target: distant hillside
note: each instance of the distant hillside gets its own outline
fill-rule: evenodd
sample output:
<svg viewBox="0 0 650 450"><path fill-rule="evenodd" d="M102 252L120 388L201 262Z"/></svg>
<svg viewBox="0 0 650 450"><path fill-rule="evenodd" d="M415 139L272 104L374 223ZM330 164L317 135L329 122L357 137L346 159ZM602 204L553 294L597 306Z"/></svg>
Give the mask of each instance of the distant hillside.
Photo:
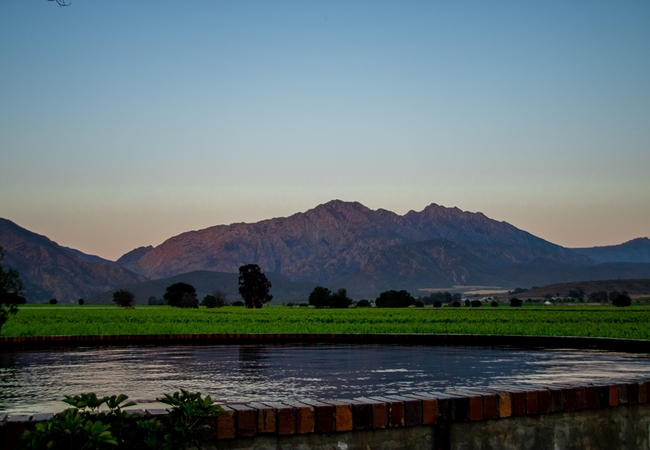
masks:
<svg viewBox="0 0 650 450"><path fill-rule="evenodd" d="M588 257L596 263L615 262L627 262L650 263L650 239L646 237L631 240L622 244L616 245L587 248L576 248L572 251Z"/></svg>
<svg viewBox="0 0 650 450"><path fill-rule="evenodd" d="M546 294L565 296L572 290L582 289L588 295L594 292L604 291L609 292L616 291L620 292L625 291L632 296L650 296L650 279L616 279L615 280L585 281L553 284L541 287L518 294L519 298L543 298Z"/></svg>
<svg viewBox="0 0 650 450"><path fill-rule="evenodd" d="M31 232L6 219L0 219L0 244L5 254L3 265L17 269L24 284L27 302L40 302L55 298L62 302L76 302L80 297L85 299L118 285L129 284L146 280L146 278L129 271L115 264L102 262L89 262L82 259L72 250L61 246L46 237Z"/></svg>
<svg viewBox="0 0 650 450"><path fill-rule="evenodd" d="M289 217L272 219L250 224L221 225L172 237L159 246L144 253L137 263L128 267L153 279L199 270L236 272L241 264L257 263L264 272L278 273L293 281L308 281L319 284L345 286L355 296L371 296L396 285L418 287L446 284L464 284L478 280L486 282L491 275L499 272L498 267L511 264L527 264L541 258L559 264L591 264L589 258L534 236L509 224L493 220L480 213L472 213L432 204L420 212L412 211L403 216L382 209L372 210L358 203L335 200Z"/></svg>
<svg viewBox="0 0 650 450"><path fill-rule="evenodd" d="M233 302L241 299L238 290L238 273L230 273L203 271L194 271L167 278L120 286L91 298L88 302L104 304L113 302L112 293L119 288L127 289L135 294L136 304L144 305L148 303L148 299L153 296L162 300L167 287L175 283L182 282L195 286L199 300L211 293L217 288L225 292ZM271 303L278 304L292 302L306 302L310 293L316 285L308 282L296 283L271 273L266 273L267 277L272 284L271 293L274 297Z"/></svg>
<svg viewBox="0 0 650 450"><path fill-rule="evenodd" d="M257 222L215 226L174 236L157 247L138 247L114 262L59 246L45 237L36 235L4 219L0 223L0 244L7 249L7 264L18 268L26 282L28 301L42 301L52 297L67 301L91 297L116 288L148 280L166 279L198 271L236 274L241 265L255 263L270 277L276 277L278 290L285 283L301 283L305 286L323 285L332 289L345 288L354 299L377 297L380 292L391 289L406 289L414 294L441 286L471 285L492 286L509 289L519 286L536 286L581 280L650 279L650 239L641 238L616 246L572 250L554 244L504 222L494 220L479 212L475 213L433 204L418 212L414 211L401 215L382 209L372 210L359 203L334 200L301 213ZM305 300L304 289L286 284L287 291L275 297L288 301ZM213 289L206 284L204 295Z"/></svg>

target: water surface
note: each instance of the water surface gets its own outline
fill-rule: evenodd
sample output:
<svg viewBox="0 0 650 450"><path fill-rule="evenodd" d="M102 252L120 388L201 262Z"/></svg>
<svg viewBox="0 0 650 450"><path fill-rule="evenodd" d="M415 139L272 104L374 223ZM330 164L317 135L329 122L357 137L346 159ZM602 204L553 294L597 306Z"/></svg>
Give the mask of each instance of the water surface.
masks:
<svg viewBox="0 0 650 450"><path fill-rule="evenodd" d="M55 412L64 409L63 396L89 392L105 395L125 393L142 407L153 407L156 398L182 388L207 394L220 401L250 401L310 398L331 399L435 391L453 388L508 385L547 386L569 382L596 383L612 379L625 380L650 376L650 358L645 355L586 350L526 350L511 348L319 344L311 345L236 345L88 348L0 352L0 412L20 413Z"/></svg>

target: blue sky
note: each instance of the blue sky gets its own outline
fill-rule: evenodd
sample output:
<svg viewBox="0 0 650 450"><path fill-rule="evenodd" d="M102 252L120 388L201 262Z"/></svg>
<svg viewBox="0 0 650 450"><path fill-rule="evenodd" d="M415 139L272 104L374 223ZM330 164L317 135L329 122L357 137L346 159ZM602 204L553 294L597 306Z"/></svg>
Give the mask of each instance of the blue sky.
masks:
<svg viewBox="0 0 650 450"><path fill-rule="evenodd" d="M64 9L44 0L7 0L0 3L0 215L65 245L113 259L138 245L155 245L180 232L216 225L290 215L336 198L403 213L435 203L483 213L565 246L609 245L650 233L650 1L547 1L310 2L256 1L76 1Z"/></svg>

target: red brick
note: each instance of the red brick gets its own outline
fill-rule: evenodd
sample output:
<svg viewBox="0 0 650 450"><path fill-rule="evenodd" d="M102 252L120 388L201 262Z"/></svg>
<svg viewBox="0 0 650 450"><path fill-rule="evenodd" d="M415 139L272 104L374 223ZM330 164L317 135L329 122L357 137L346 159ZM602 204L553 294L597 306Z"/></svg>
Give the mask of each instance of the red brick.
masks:
<svg viewBox="0 0 650 450"><path fill-rule="evenodd" d="M423 414L422 423L425 425L434 424L437 422L438 414L438 400L435 398L429 397L425 395L413 394L408 395L404 395L407 397L419 398L422 402L422 408Z"/></svg>
<svg viewBox="0 0 650 450"><path fill-rule="evenodd" d="M235 410L225 405L221 405L223 412L217 416L216 431L217 429L217 439L231 439L235 437L237 433L235 426Z"/></svg>
<svg viewBox="0 0 650 450"><path fill-rule="evenodd" d="M255 435L257 430L257 411L249 406L238 404L229 404L230 407L236 411L236 427L238 436L249 437Z"/></svg>
<svg viewBox="0 0 650 450"><path fill-rule="evenodd" d="M372 429L382 429L388 427L388 415L389 407L387 403L379 401L364 397L361 397L354 400L366 402L370 404L372 409Z"/></svg>
<svg viewBox="0 0 650 450"><path fill-rule="evenodd" d="M563 410L567 412L571 412L576 410L576 397L574 387L562 388L563 398Z"/></svg>
<svg viewBox="0 0 650 450"><path fill-rule="evenodd" d="M276 415L276 421L277 433L280 435L291 435L296 433L296 412L295 408L280 402L265 402L265 404L275 409Z"/></svg>
<svg viewBox="0 0 650 450"><path fill-rule="evenodd" d="M539 412L541 414L548 414L551 410L551 395L550 391L544 389L539 391L538 390Z"/></svg>
<svg viewBox="0 0 650 450"><path fill-rule="evenodd" d="M472 395L469 398L469 417L471 421L479 421L483 419L483 401L481 397L482 396Z"/></svg>
<svg viewBox="0 0 650 450"><path fill-rule="evenodd" d="M499 418L504 418L511 417L513 413L513 399L511 394L507 392L502 392L498 394L499 408Z"/></svg>
<svg viewBox="0 0 650 450"><path fill-rule="evenodd" d="M371 400L375 400L381 402L388 403L388 427L399 427L404 426L404 406L403 402L398 401L385 397L370 397Z"/></svg>
<svg viewBox="0 0 650 450"><path fill-rule="evenodd" d="M639 403L643 404L647 403L647 393L646 382L640 382L639 384L638 382L639 388L638 387L639 394Z"/></svg>
<svg viewBox="0 0 650 450"><path fill-rule="evenodd" d="M599 404L598 397L598 391L596 386L586 386L585 389L585 393L587 408L594 409L598 408Z"/></svg>
<svg viewBox="0 0 650 450"><path fill-rule="evenodd" d="M248 407L249 406L253 408L257 411L257 432L260 433L272 434L276 433L276 414L275 409L267 405L260 403L248 403Z"/></svg>
<svg viewBox="0 0 650 450"><path fill-rule="evenodd" d="M385 397L393 400L402 401L404 405L404 422L405 426L414 426L421 425L423 421L422 417L423 415L422 407L422 403L420 399L416 399L411 397L400 396L396 395L389 395Z"/></svg>
<svg viewBox="0 0 650 450"><path fill-rule="evenodd" d="M335 406L314 400L301 400L302 403L314 407L315 415L316 419L315 426L316 431L323 433L333 432L335 429Z"/></svg>
<svg viewBox="0 0 650 450"><path fill-rule="evenodd" d="M335 407L335 429L337 432L350 431L353 429L353 422L352 405L348 402L336 400L329 400L324 403L329 403Z"/></svg>
<svg viewBox="0 0 650 450"><path fill-rule="evenodd" d="M526 391L526 413L530 415L531 414L539 414L539 399L537 391Z"/></svg>
<svg viewBox="0 0 650 450"><path fill-rule="evenodd" d="M617 385L612 385L608 386L608 405L611 406L618 406L619 404L619 389Z"/></svg>
<svg viewBox="0 0 650 450"><path fill-rule="evenodd" d="M579 386L574 388L576 402L575 407L576 405L576 410L582 410L587 408L587 404L586 391L585 387L581 387Z"/></svg>
<svg viewBox="0 0 650 450"><path fill-rule="evenodd" d="M315 416L313 407L300 402L286 401L282 403L284 403L294 408L295 408L296 422L296 433L301 434L313 433L315 429Z"/></svg>
<svg viewBox="0 0 650 450"><path fill-rule="evenodd" d="M516 391L518 392L512 392L513 403L512 414L514 416L521 416L526 414L526 392Z"/></svg>

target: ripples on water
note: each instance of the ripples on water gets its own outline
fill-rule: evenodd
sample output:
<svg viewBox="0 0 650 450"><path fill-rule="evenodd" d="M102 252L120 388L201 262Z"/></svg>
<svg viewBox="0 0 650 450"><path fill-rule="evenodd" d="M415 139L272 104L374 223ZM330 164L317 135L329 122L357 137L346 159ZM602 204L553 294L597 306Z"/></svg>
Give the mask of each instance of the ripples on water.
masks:
<svg viewBox="0 0 650 450"><path fill-rule="evenodd" d="M630 379L650 375L650 360L647 355L581 350L526 350L507 348L364 345L320 345L243 345L95 348L0 353L0 412L27 413L63 410L66 405L61 402L62 396L90 392L105 395L125 393L141 407L153 407L156 398L182 388L207 394L222 402L311 398L330 399L429 391L455 388L505 385L547 385L570 382L594 383L611 379Z"/></svg>

